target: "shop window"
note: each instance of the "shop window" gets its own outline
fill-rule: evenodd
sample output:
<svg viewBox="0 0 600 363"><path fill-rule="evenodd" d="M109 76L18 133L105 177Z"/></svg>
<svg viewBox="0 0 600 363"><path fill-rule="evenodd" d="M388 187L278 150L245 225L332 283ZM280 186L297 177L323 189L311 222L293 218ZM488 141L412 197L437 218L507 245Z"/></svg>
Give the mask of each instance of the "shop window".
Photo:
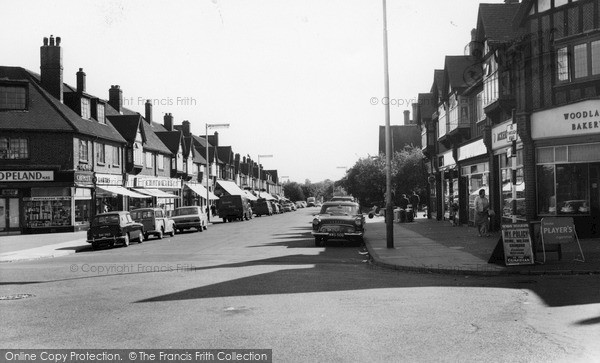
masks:
<svg viewBox="0 0 600 363"><path fill-rule="evenodd" d="M31 198L24 198L25 224L26 228L55 227L71 225L71 197L33 197Z"/></svg>
<svg viewBox="0 0 600 363"><path fill-rule="evenodd" d="M554 188L554 165L538 165L537 170L537 176L538 180L537 184L538 194L538 213L542 215L547 214L556 214L556 198Z"/></svg>
<svg viewBox="0 0 600 363"><path fill-rule="evenodd" d="M87 162L88 160L88 144L86 140L83 140L79 139L79 161L82 161Z"/></svg>
<svg viewBox="0 0 600 363"><path fill-rule="evenodd" d="M588 164L566 164L564 165L556 165L557 211L558 214L564 214L589 213Z"/></svg>
<svg viewBox="0 0 600 363"><path fill-rule="evenodd" d="M502 208L502 215L506 218L512 218L513 214L513 188L511 160L505 154L500 156L501 184ZM523 153L522 149L517 151L516 160L516 182L514 186L516 193L516 216L518 220L526 220L525 199L525 186L523 174Z"/></svg>
<svg viewBox="0 0 600 363"><path fill-rule="evenodd" d="M105 144L95 143L96 153L96 162L99 164L105 164L106 161Z"/></svg>
<svg viewBox="0 0 600 363"><path fill-rule="evenodd" d="M0 159L29 159L28 144L28 138L23 138L0 137Z"/></svg>

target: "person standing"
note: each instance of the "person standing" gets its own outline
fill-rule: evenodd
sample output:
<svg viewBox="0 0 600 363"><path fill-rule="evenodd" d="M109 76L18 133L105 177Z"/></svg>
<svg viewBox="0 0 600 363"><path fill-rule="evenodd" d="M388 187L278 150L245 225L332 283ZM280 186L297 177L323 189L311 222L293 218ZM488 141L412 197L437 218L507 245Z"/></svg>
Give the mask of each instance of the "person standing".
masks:
<svg viewBox="0 0 600 363"><path fill-rule="evenodd" d="M489 201L485 194L485 190L481 189L478 195L475 200L475 224L478 229L478 233L480 237L484 235L489 236L488 226L489 220L488 221Z"/></svg>
<svg viewBox="0 0 600 363"><path fill-rule="evenodd" d="M418 208L420 203L420 198L417 194L416 191L413 191L413 193L410 197L410 203L412 204L413 212L413 217L417 217Z"/></svg>

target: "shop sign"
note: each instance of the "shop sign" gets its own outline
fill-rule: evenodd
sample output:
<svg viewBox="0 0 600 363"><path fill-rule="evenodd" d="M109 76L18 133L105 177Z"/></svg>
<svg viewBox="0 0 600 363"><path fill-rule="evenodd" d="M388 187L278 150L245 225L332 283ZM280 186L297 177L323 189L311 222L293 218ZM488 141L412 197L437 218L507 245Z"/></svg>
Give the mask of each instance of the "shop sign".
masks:
<svg viewBox="0 0 600 363"><path fill-rule="evenodd" d="M513 123L511 119L492 128L492 149L495 150L506 147L511 145L512 141L521 142L520 138L517 132L516 124Z"/></svg>
<svg viewBox="0 0 600 363"><path fill-rule="evenodd" d="M482 139L475 141L463 146L459 147L457 154L459 161L465 160L470 158L487 154L487 149Z"/></svg>
<svg viewBox="0 0 600 363"><path fill-rule="evenodd" d="M96 181L96 185L107 185L122 186L123 184L123 175L121 174L102 174L96 173L95 177Z"/></svg>
<svg viewBox="0 0 600 363"><path fill-rule="evenodd" d="M1 195L5 197L17 197L19 193L19 190L17 189L3 189L0 194Z"/></svg>
<svg viewBox="0 0 600 363"><path fill-rule="evenodd" d="M93 173L87 172L80 172L76 171L74 174L74 180L75 184L83 186L89 186L93 185L93 182L94 178Z"/></svg>
<svg viewBox="0 0 600 363"><path fill-rule="evenodd" d="M551 137L557 137L587 135L600 133L600 101L596 100L591 100L533 113L531 117L531 127L533 139L539 139Z"/></svg>
<svg viewBox="0 0 600 363"><path fill-rule="evenodd" d="M69 196L61 196L57 197L26 197L22 199L25 201L64 201L69 200L72 198Z"/></svg>
<svg viewBox="0 0 600 363"><path fill-rule="evenodd" d="M505 263L507 266L514 265L528 265L534 263L531 241L528 224L524 223L518 223L516 224L506 224L502 225L502 235L505 259Z"/></svg>
<svg viewBox="0 0 600 363"><path fill-rule="evenodd" d="M0 171L0 182L21 182L54 181L54 171Z"/></svg>
<svg viewBox="0 0 600 363"><path fill-rule="evenodd" d="M572 217L544 217L541 222L541 232L543 240L545 244L559 244L573 242L575 239L575 228Z"/></svg>
<svg viewBox="0 0 600 363"><path fill-rule="evenodd" d="M181 189L182 185L181 179L174 179L152 178L137 178L135 183L135 187L142 188L154 188L175 189Z"/></svg>

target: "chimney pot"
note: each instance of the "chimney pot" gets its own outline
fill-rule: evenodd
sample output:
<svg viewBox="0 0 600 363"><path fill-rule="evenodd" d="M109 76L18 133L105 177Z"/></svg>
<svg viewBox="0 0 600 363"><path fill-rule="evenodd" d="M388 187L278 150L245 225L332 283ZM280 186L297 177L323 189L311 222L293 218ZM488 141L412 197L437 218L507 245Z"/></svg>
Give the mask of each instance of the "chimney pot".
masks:
<svg viewBox="0 0 600 363"><path fill-rule="evenodd" d="M63 103L63 75L62 54L62 50L60 46L55 46L54 37L51 35L49 39L44 37L43 42L43 46L40 47L40 68L41 72L40 79L42 87L54 97Z"/></svg>
<svg viewBox="0 0 600 363"><path fill-rule="evenodd" d="M152 124L152 115L153 117L152 111L152 107L153 105L150 99L147 99L145 105L145 117L146 121L150 124Z"/></svg>
<svg viewBox="0 0 600 363"><path fill-rule="evenodd" d="M184 136L188 137L189 135L190 137L190 124L189 120L184 120L182 123L182 129Z"/></svg>
<svg viewBox="0 0 600 363"><path fill-rule="evenodd" d="M109 91L109 102L108 102L117 112L121 113L122 111L122 107L123 101L122 96L122 92L119 86L120 85L111 85L111 87Z"/></svg>
<svg viewBox="0 0 600 363"><path fill-rule="evenodd" d="M76 74L77 84L77 92L81 94L82 93L86 91L86 75L84 71L83 73L83 68L79 68L79 70Z"/></svg>
<svg viewBox="0 0 600 363"><path fill-rule="evenodd" d="M403 112L404 116L404 125L409 125L410 123L410 111L408 110L406 110Z"/></svg>
<svg viewBox="0 0 600 363"><path fill-rule="evenodd" d="M171 113L166 113L164 116L164 126L167 131L173 131L173 115L172 117Z"/></svg>

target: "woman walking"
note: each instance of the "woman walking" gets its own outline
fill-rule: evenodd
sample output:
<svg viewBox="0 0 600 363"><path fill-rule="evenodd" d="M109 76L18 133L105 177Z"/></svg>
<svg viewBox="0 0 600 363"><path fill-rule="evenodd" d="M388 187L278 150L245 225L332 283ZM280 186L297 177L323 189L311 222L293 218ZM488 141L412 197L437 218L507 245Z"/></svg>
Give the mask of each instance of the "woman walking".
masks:
<svg viewBox="0 0 600 363"><path fill-rule="evenodd" d="M480 237L484 235L489 236L488 225L488 221L489 201L486 197L484 188L479 191L479 196L475 200L475 224L478 229L478 233Z"/></svg>

